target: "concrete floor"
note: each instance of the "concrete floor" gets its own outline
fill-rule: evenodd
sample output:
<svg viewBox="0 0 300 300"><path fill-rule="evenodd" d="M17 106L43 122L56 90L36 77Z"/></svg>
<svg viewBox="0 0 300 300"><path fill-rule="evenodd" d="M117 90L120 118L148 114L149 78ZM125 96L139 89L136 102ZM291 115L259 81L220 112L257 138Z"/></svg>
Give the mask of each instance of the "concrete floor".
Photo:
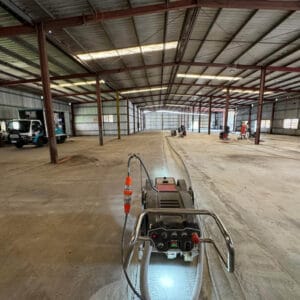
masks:
<svg viewBox="0 0 300 300"><path fill-rule="evenodd" d="M232 235L236 250L236 273L230 276L224 272L213 252L208 248L209 273L216 293L222 299L300 299L299 281L300 275L300 214L300 137L264 136L264 142L258 147L249 142L232 140L227 143L220 142L217 135L190 134L185 138L165 138L162 133L143 133L138 135L116 139L107 140L104 147L97 146L97 137L73 138L58 147L60 158L64 158L61 163L55 166L48 164L48 148L25 148L21 150L11 147L0 148L0 165L1 169L0 190L0 299L130 299L120 266L120 240L123 223L123 203L122 194L128 153L136 152L141 154L153 177L166 174L181 177L181 171L176 171L176 165L166 148L166 144L170 145L182 158L189 170L193 187L197 196L197 206L213 210L218 213ZM218 238L212 225L207 221L207 232ZM139 195L135 194L134 215L138 212ZM139 176L135 176L135 187L140 186ZM206 293L207 299L214 299L214 293ZM139 169L136 165L133 170L137 175ZM131 216L130 225L135 220Z"/></svg>

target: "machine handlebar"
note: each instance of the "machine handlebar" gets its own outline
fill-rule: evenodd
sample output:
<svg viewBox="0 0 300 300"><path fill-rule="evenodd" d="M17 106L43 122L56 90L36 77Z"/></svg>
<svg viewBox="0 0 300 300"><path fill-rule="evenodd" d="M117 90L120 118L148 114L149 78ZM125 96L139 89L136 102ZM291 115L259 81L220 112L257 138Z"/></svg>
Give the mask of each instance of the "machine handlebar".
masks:
<svg viewBox="0 0 300 300"><path fill-rule="evenodd" d="M139 216L136 222L134 230L132 234L129 246L127 258L125 264L126 265L128 264L131 258L134 246L138 240L148 240L148 238L139 236L140 230L144 217L149 214L164 215L200 215L209 216L213 218L219 229L225 241L227 249L227 258L225 259L221 252L213 240L209 238L205 238L201 239L201 243L211 243L214 247L220 257L226 268L228 272L234 272L234 249L232 240L228 232L222 222L217 215L207 210L191 209L174 208L170 209L166 208L157 208L155 209L145 209Z"/></svg>

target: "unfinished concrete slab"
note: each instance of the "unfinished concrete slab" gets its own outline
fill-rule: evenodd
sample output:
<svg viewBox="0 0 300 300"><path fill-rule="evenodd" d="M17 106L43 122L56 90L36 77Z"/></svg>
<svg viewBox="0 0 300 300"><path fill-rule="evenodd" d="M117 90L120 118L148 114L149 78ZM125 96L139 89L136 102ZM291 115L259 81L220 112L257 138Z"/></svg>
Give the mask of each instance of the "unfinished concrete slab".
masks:
<svg viewBox="0 0 300 300"><path fill-rule="evenodd" d="M214 291L204 294L209 300L218 297L222 299L296 299L300 297L299 284L299 238L300 148L299 137L265 136L260 147L246 141L221 142L216 135L191 134L184 138L170 138L161 133L145 133L106 142L104 147L99 147L97 138L75 138L59 146L61 163L55 166L48 164L48 148L25 148L21 150L10 147L0 148L1 179L0 183L1 197L0 230L0 299L132 299L121 270L120 243L123 221L123 200L122 194L128 153L141 153L152 177L165 175L184 176L171 152L173 148L181 157L188 168L197 198L197 206L215 211L220 216L231 233L235 243L237 264L235 274L226 276L213 252L207 247L209 266L206 276L211 277ZM140 211L138 190L140 186L139 165L133 167L135 193L130 226L134 221L134 217ZM207 234L215 234L214 227L206 226Z"/></svg>

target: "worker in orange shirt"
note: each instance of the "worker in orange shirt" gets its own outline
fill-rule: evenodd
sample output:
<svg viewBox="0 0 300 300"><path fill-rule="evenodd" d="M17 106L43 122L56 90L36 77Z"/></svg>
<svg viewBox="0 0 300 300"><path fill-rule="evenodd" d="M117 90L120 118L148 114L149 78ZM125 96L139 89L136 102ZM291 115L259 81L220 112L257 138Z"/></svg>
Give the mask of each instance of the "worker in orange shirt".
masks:
<svg viewBox="0 0 300 300"><path fill-rule="evenodd" d="M246 122L243 122L241 126L241 140L242 138L246 139L247 127L248 127Z"/></svg>

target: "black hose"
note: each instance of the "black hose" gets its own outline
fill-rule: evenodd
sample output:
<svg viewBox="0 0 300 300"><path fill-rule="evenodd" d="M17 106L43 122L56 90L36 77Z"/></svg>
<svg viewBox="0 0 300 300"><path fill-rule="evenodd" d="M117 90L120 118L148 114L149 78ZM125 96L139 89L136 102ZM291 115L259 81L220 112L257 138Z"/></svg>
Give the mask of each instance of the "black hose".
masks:
<svg viewBox="0 0 300 300"><path fill-rule="evenodd" d="M125 218L124 223L122 234L121 251L122 266L124 274L128 283L128 284L133 292L138 298L143 300L142 296L140 294L135 288L133 284L130 279L126 269L124 257L125 239L125 232L128 218L128 214L125 214ZM152 190L158 193L158 191L153 185L149 174L142 160L138 155L134 154L133 154L129 156L128 161L127 167L128 169L128 176L130 176L130 165L131 161L133 158L137 159L140 163L141 168L144 170Z"/></svg>
<svg viewBox="0 0 300 300"><path fill-rule="evenodd" d="M142 299L142 297L139 293L135 288L132 283L127 272L126 267L125 269L124 252L125 234L126 226L127 224L128 214L125 214L125 218L123 228L122 234L121 251L122 266L124 274L128 283L128 284L135 295L140 299Z"/></svg>
<svg viewBox="0 0 300 300"><path fill-rule="evenodd" d="M158 192L158 191L153 185L149 174L148 171L145 166L141 158L135 154L134 154L130 155L130 156L128 160L128 176L130 176L130 163L133 158L137 159L140 163L144 170L151 187L153 191Z"/></svg>

